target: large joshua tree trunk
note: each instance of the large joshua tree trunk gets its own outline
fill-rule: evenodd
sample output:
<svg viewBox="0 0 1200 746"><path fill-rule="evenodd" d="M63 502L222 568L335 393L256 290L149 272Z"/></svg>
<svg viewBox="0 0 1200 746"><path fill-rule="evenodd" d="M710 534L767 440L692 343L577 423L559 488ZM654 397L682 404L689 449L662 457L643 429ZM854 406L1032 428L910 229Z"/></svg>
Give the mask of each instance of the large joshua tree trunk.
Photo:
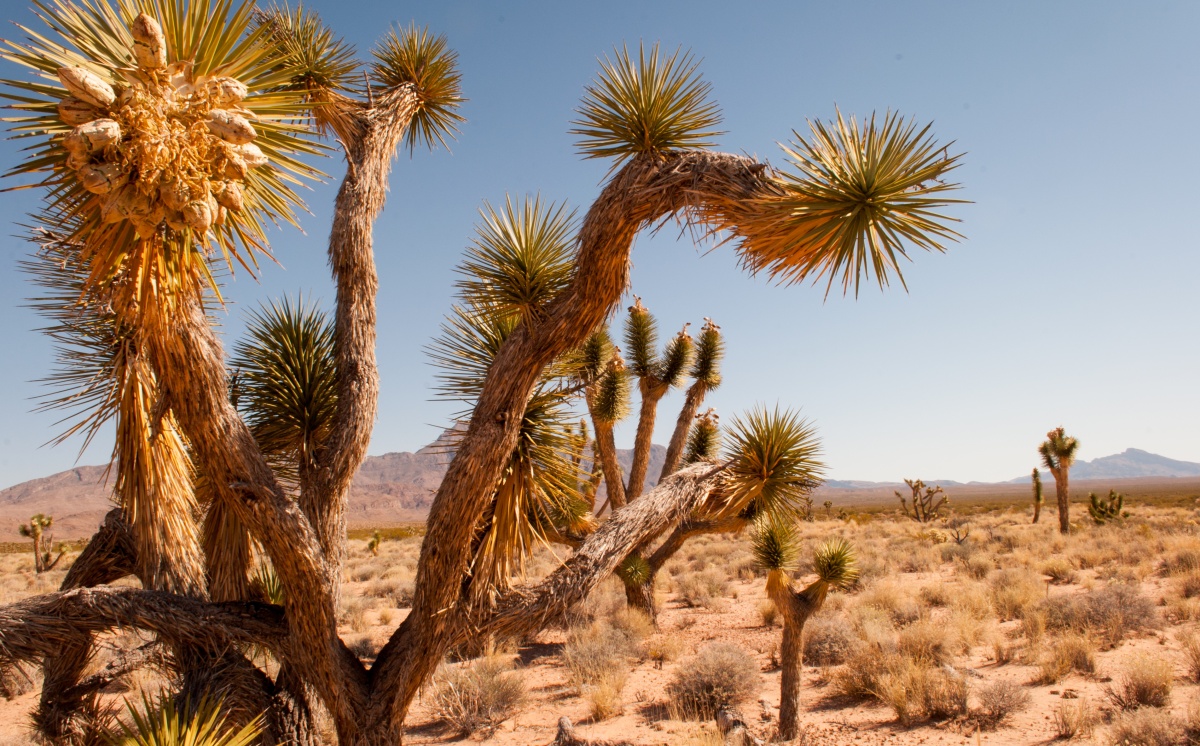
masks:
<svg viewBox="0 0 1200 746"><path fill-rule="evenodd" d="M1051 470L1055 480L1060 533L1064 535L1070 533L1069 508L1069 470L1065 468Z"/></svg>
<svg viewBox="0 0 1200 746"><path fill-rule="evenodd" d="M799 732L799 724L803 630L808 619L823 605L829 586L825 581L819 580L799 592L793 591L783 572L773 571L768 579L767 587L768 595L779 610L783 621L783 631L780 656L781 672L779 739L785 741L795 739Z"/></svg>

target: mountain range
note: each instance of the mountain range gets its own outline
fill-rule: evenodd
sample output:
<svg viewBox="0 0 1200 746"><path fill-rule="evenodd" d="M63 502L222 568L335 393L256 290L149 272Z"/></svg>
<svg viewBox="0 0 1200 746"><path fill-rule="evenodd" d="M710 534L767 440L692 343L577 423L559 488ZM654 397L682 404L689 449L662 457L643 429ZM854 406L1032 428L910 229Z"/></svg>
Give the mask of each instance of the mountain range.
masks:
<svg viewBox="0 0 1200 746"><path fill-rule="evenodd" d="M446 433L417 452L390 453L366 458L352 484L347 514L350 526L369 526L424 521L448 463L450 447ZM38 512L54 516L54 536L59 539L89 537L111 506L111 482L105 483L106 466L83 466L0 490L0 541L19 541L17 526ZM1200 463L1174 460L1131 447L1122 453L1076 463L1071 470L1072 482L1101 479L1200 477ZM876 492L890 499L890 490L903 483L830 480L818 491L817 503L829 498L837 502L859 496L866 498ZM655 486L665 455L665 447L653 445L645 489ZM959 486L986 487L985 483L925 480L946 487ZM619 459L626 472L630 468L632 450L620 450ZM1012 485L1030 482L1029 474L1000 484Z"/></svg>

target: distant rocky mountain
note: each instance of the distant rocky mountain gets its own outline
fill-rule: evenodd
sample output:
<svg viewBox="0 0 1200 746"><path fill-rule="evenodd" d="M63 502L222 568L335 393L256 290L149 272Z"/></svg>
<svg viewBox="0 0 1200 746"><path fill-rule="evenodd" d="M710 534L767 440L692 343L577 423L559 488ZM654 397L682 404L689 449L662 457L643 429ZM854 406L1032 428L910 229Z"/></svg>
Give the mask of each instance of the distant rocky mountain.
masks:
<svg viewBox="0 0 1200 746"><path fill-rule="evenodd" d="M1077 461L1070 470L1070 480L1109 479L1137 478L1146 477L1191 477L1200 476L1200 463L1190 462L1171 459L1139 449L1130 448L1119 454L1097 458L1091 461ZM1032 480L1030 474L1010 480L1010 483L1028 483ZM1043 468L1043 478L1049 478Z"/></svg>
<svg viewBox="0 0 1200 746"><path fill-rule="evenodd" d="M367 457L352 482L347 513L349 525L383 525L424 520L447 467L452 450L452 434L448 431L435 441L414 453L400 452ZM0 491L0 541L20 541L17 526L39 512L54 516L53 532L56 539L84 538L91 535L111 507L111 485L104 485L105 466L82 466L47 477L28 481ZM664 461L666 448L654 444L647 473L646 488L655 486ZM618 450L618 459L627 474L632 462L632 450Z"/></svg>

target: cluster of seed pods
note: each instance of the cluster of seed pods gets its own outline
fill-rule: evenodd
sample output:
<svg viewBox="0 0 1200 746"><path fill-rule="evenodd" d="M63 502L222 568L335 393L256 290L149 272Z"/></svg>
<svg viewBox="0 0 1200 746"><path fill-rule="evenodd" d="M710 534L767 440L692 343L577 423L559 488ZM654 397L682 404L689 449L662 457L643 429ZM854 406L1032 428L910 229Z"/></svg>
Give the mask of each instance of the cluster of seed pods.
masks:
<svg viewBox="0 0 1200 746"><path fill-rule="evenodd" d="M267 158L254 142L258 134L249 120L250 113L238 106L248 93L245 84L231 77L193 76L191 62L168 63L165 38L158 22L144 12L132 22L133 52L138 69L127 77L130 83L119 91L94 72L81 67L61 67L56 73L69 94L58 103L59 119L74 128L61 139L67 154L67 164L85 190L99 196L101 219L105 224L128 220L142 239L150 238L164 229L180 232L191 229L199 238L244 207L243 183L251 170L267 164Z"/></svg>

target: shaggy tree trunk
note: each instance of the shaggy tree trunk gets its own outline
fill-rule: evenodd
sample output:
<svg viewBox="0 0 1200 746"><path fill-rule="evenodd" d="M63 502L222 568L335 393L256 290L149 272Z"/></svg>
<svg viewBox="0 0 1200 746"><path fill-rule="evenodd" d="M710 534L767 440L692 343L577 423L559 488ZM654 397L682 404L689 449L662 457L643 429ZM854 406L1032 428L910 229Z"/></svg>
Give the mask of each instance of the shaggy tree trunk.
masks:
<svg viewBox="0 0 1200 746"><path fill-rule="evenodd" d="M808 619L823 605L828 589L828 583L818 580L799 592L793 590L783 571L775 570L768 576L767 593L781 614L784 628L780 653L781 675L779 737L783 741L795 739L799 733L800 689L801 682L803 629Z"/></svg>
<svg viewBox="0 0 1200 746"><path fill-rule="evenodd" d="M707 392L707 387L697 380L688 390L666 453L662 470L660 474L660 481L677 469L685 448L689 432Z"/></svg>
<svg viewBox="0 0 1200 746"><path fill-rule="evenodd" d="M1037 524L1039 520L1042 506L1042 501L1035 500L1034 505L1034 509L1032 521L1033 524Z"/></svg>
<svg viewBox="0 0 1200 746"><path fill-rule="evenodd" d="M626 502L622 471L617 458L612 423L607 422L593 418L595 431L594 446L601 467L608 502L614 511L624 506Z"/></svg>
<svg viewBox="0 0 1200 746"><path fill-rule="evenodd" d="M1058 505L1058 513L1060 528L1060 533L1064 535L1069 534L1070 529L1069 514L1069 490L1068 481L1069 473L1067 469L1060 468L1052 471L1056 484L1056 493Z"/></svg>

